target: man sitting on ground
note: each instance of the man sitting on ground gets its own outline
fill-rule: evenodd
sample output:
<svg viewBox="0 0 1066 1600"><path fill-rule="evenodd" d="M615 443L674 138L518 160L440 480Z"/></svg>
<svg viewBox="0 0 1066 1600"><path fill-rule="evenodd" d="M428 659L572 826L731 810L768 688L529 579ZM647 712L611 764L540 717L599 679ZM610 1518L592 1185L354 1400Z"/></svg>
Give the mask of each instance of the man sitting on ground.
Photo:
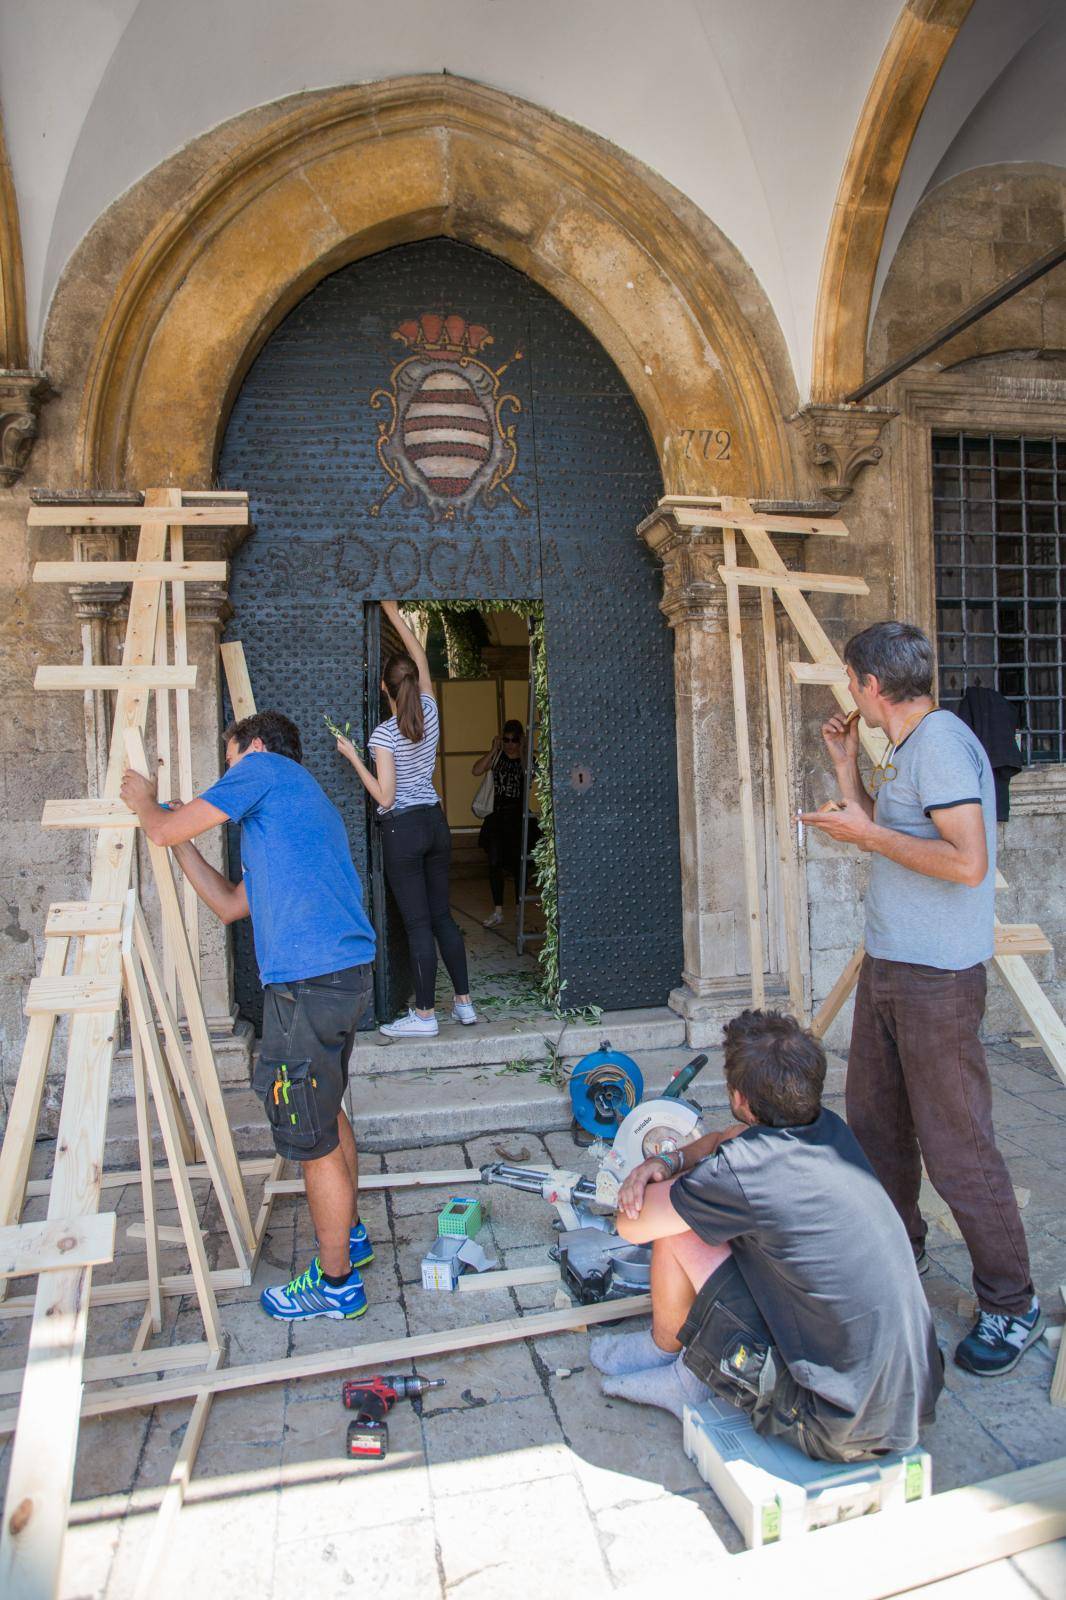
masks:
<svg viewBox="0 0 1066 1600"><path fill-rule="evenodd" d="M155 784L131 770L125 773L120 793L154 843L169 846L195 892L225 924L251 916L264 993L263 1043L252 1086L262 1098L278 1155L301 1164L320 1251L308 1269L287 1285L264 1289L260 1301L269 1315L287 1320L324 1316L335 1319L360 1317L367 1303L358 1268L373 1260L373 1250L359 1217L357 1151L343 1099L356 1031L371 998L375 935L366 915L342 817L303 765L298 728L281 713L265 711L231 724L223 735L228 771L198 799L167 809L158 804ZM229 821L240 822L243 877L235 884L209 864L190 840Z"/></svg>
<svg viewBox="0 0 1066 1600"><path fill-rule="evenodd" d="M827 1062L821 1045L789 1016L748 1010L725 1028L725 1077L736 1125L644 1163L624 1182L619 1199L618 1231L632 1243L652 1242L652 1330L594 1338L589 1352L609 1395L664 1407L681 1418L685 1404L699 1405L711 1390L749 1413L757 1432L779 1436L817 1460L846 1461L909 1449L932 1416L943 1381L943 1364L905 1228L845 1123L820 1105Z"/></svg>

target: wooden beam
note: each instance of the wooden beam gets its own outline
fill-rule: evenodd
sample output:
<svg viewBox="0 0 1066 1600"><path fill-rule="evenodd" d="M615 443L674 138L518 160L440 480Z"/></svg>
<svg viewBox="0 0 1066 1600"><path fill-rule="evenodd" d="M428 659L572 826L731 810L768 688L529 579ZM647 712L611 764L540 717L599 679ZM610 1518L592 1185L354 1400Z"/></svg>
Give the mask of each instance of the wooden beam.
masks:
<svg viewBox="0 0 1066 1600"><path fill-rule="evenodd" d="M760 602L772 767L772 790L779 879L781 886L790 1004L794 1016L802 1023L806 1021L800 925L800 896L797 857L792 834L791 808L789 804L789 773L779 655L773 597L765 589L760 595Z"/></svg>
<svg viewBox="0 0 1066 1600"><path fill-rule="evenodd" d="M995 928L995 955L1018 954L1046 954L1051 953L1053 946L1037 924L1004 924L997 921Z"/></svg>
<svg viewBox="0 0 1066 1600"><path fill-rule="evenodd" d="M33 583L83 584L87 582L131 583L141 581L226 583L229 564L222 562L177 562L161 560L147 561L39 562L35 563L32 576Z"/></svg>
<svg viewBox="0 0 1066 1600"><path fill-rule="evenodd" d="M232 641L219 646L229 695L235 718L242 719L255 713L255 702L242 643L238 641Z"/></svg>
<svg viewBox="0 0 1066 1600"><path fill-rule="evenodd" d="M740 584L775 590L789 588L794 590L859 595L869 595L869 589L864 579L857 577L789 570L786 578L759 568L734 568L720 565L717 570L722 581L731 585Z"/></svg>
<svg viewBox="0 0 1066 1600"><path fill-rule="evenodd" d="M755 1009L763 1008L765 996L763 963L764 951L758 872L758 865L741 616L738 590L734 583L726 583L728 636L729 640L741 825L747 920L747 939L751 972L752 1004ZM735 534L729 526L722 531L727 566L718 571L731 570L735 559Z"/></svg>
<svg viewBox="0 0 1066 1600"><path fill-rule="evenodd" d="M122 905L117 902L74 901L53 903L47 912L44 931L46 939L92 934L116 934L121 932L123 911Z"/></svg>
<svg viewBox="0 0 1066 1600"><path fill-rule="evenodd" d="M138 816L117 797L45 801L40 827L47 829L80 828L119 829L134 829L140 826Z"/></svg>
<svg viewBox="0 0 1066 1600"><path fill-rule="evenodd" d="M9 1278L54 1271L61 1268L84 1267L110 1262L114 1257L116 1213L95 1213L65 1220L51 1220L18 1224L0 1229L0 1277Z"/></svg>
<svg viewBox="0 0 1066 1600"><path fill-rule="evenodd" d="M838 685L846 688L848 682L846 667L830 663L810 663L791 660L788 664L788 670L794 682L801 685Z"/></svg>
<svg viewBox="0 0 1066 1600"><path fill-rule="evenodd" d="M177 770L178 798L185 803L193 799L191 714L188 691L178 690L174 697L177 744ZM185 583L174 582L171 591L173 626L174 661L177 669L188 669L188 638ZM199 899L191 882L183 876L182 899L185 927L198 987L201 976L200 965ZM182 529L171 529L170 552L173 559L180 561L184 555L184 534Z"/></svg>
<svg viewBox="0 0 1066 1600"><path fill-rule="evenodd" d="M335 1373L387 1370L418 1359L564 1332L644 1314L651 1310L651 1295L640 1295L596 1304L512 1317L438 1332L337 1347L227 1368L210 1375L195 1375L144 1386L135 1385L85 1396L81 1415L86 1417L194 1398L203 1393L225 1393ZM0 1435L10 1431L12 1414L0 1413Z"/></svg>
<svg viewBox="0 0 1066 1600"><path fill-rule="evenodd" d="M154 1523L148 1546L139 1563L133 1600L146 1600L157 1591L158 1570L167 1541L171 1537L174 1524L182 1507L205 1429L214 1396L209 1392L197 1396L171 1472L167 1486Z"/></svg>
<svg viewBox="0 0 1066 1600"><path fill-rule="evenodd" d="M86 1382L113 1381L117 1379L206 1366L211 1351L206 1341L85 1359L84 1376ZM0 1394L16 1394L20 1391L23 1375L22 1367L0 1371Z"/></svg>
<svg viewBox="0 0 1066 1600"><path fill-rule="evenodd" d="M738 528L744 531L751 527L770 532L823 537L848 537L848 528L840 518L811 518L786 514L756 513L749 505L747 510L731 510L729 500L700 501L698 497L668 497L658 503L671 512L679 526L687 528Z"/></svg>
<svg viewBox="0 0 1066 1600"><path fill-rule="evenodd" d="M77 1446L91 1268L44 1273L38 1283L0 1537L0 1593L18 1600L53 1595L58 1585ZM75 1015L70 1026L66 1072L49 1201L50 1220L90 1214L98 1209L111 1076L117 1032L115 1015ZM95 842L90 899L123 902L130 886L134 852L128 830L104 830ZM136 667L152 661L161 588L158 582L136 582L131 592L122 664ZM116 698L104 796L116 800L125 765L124 730L145 727L148 695L140 689L122 689ZM120 935L85 936L79 964L81 978L119 978L121 955ZM165 553L166 521L145 528L139 538L138 559L155 561ZM145 496L156 505L175 506L179 491L159 490Z"/></svg>
<svg viewBox="0 0 1066 1600"><path fill-rule="evenodd" d="M359 1184L360 1191L430 1187L459 1187L482 1183L479 1169L464 1168L433 1171L391 1174L385 1173L360 1175ZM275 1196L303 1194L305 1190L304 1180L300 1178L274 1180L268 1179L264 1187L264 1193Z"/></svg>
<svg viewBox="0 0 1066 1600"><path fill-rule="evenodd" d="M1021 955L996 953L993 958L996 967L1013 994L1026 1020L1039 1040L1049 1061L1066 1084L1066 1026Z"/></svg>
<svg viewBox="0 0 1066 1600"><path fill-rule="evenodd" d="M89 1013L113 1015L121 1005L122 991L120 980L110 976L75 976L52 977L41 976L30 981L23 1010L27 1016Z"/></svg>
<svg viewBox="0 0 1066 1600"><path fill-rule="evenodd" d="M124 1304L146 1301L149 1289L148 1279L142 1279L92 1285L89 1297L93 1306ZM211 1270L210 1276L212 1287L217 1291L238 1290L248 1287L251 1275L247 1270L234 1267ZM0 1320L14 1320L34 1315L34 1295L18 1295L0 1303ZM167 1275L160 1280L160 1291L164 1297L187 1296L195 1291L195 1281L189 1273Z"/></svg>
<svg viewBox="0 0 1066 1600"><path fill-rule="evenodd" d="M82 690L117 690L122 688L163 689L191 689L195 687L197 670L195 666L157 666L127 667L123 666L45 665L37 668L33 687L39 691Z"/></svg>
<svg viewBox="0 0 1066 1600"><path fill-rule="evenodd" d="M817 1038L822 1038L857 985L865 951L864 945L860 944L849 960L812 1020L810 1031Z"/></svg>
<svg viewBox="0 0 1066 1600"><path fill-rule="evenodd" d="M513 1269L492 1270L482 1273L463 1274L458 1281L458 1290L465 1292L487 1291L514 1286L534 1285L555 1282L562 1283L559 1266L549 1263Z"/></svg>
<svg viewBox="0 0 1066 1600"><path fill-rule="evenodd" d="M40 1112L40 1108L55 1029L56 1012L47 1011L31 1018L27 1026L19 1068L10 1105L6 1131L0 1150L0 1227L15 1223L21 1214ZM46 942L40 977L51 980L63 976L70 941L65 936L57 935ZM43 1180L41 1192L49 1193L51 1180ZM0 1297L7 1285L0 1284Z"/></svg>
<svg viewBox="0 0 1066 1600"><path fill-rule="evenodd" d="M170 506L162 503L148 504L147 494L144 506L43 504L30 506L27 517L28 527L129 527L155 530L169 526L223 527L246 526L249 521L247 503L233 502L223 505L199 504Z"/></svg>

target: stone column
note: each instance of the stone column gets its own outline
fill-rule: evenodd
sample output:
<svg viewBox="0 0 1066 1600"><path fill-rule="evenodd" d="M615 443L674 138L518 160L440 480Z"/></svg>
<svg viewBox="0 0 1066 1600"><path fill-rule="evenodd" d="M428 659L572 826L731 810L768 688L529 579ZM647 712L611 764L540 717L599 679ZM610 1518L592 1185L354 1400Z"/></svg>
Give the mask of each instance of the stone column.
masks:
<svg viewBox="0 0 1066 1600"><path fill-rule="evenodd" d="M664 596L660 608L674 632L676 718L682 886L683 966L681 985L669 995L669 1006L686 1018L688 1043L697 1047L720 1042L722 1023L750 1000L750 972L746 931L746 906L725 588L716 571L724 556L721 530L681 528L667 506L641 525L638 532L663 565ZM777 943L766 916L762 752L765 723L765 695L757 591L741 591L751 750L767 959ZM769 971L766 994L775 1001L787 991L780 974Z"/></svg>

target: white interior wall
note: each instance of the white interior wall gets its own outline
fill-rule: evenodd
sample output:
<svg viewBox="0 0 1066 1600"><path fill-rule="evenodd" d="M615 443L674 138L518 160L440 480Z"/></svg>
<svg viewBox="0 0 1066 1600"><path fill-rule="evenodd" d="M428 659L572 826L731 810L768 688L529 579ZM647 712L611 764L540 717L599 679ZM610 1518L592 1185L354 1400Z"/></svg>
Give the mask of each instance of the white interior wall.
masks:
<svg viewBox="0 0 1066 1600"><path fill-rule="evenodd" d="M782 326L801 392L806 393L817 281L831 208L859 109L900 6L896 0L669 0L454 0L391 0L387 7L360 0L79 0L5 0L0 9L0 94L22 219L31 341L37 342L60 273L80 239L111 201L183 144L242 111L301 90L444 69L516 94L591 129L640 159L689 196L731 239L758 277Z"/></svg>

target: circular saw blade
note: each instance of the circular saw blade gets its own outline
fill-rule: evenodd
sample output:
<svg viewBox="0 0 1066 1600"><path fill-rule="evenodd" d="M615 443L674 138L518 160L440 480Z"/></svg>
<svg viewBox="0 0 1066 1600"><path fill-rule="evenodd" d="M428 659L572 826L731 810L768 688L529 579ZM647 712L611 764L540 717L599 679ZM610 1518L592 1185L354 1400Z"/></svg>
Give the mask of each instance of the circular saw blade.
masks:
<svg viewBox="0 0 1066 1600"><path fill-rule="evenodd" d="M630 1057L621 1052L601 1049L584 1057L573 1070L569 1082L571 1104L575 1121L588 1132L608 1142L612 1141L619 1124L626 1114L641 1101L643 1093L643 1079L639 1067Z"/></svg>

